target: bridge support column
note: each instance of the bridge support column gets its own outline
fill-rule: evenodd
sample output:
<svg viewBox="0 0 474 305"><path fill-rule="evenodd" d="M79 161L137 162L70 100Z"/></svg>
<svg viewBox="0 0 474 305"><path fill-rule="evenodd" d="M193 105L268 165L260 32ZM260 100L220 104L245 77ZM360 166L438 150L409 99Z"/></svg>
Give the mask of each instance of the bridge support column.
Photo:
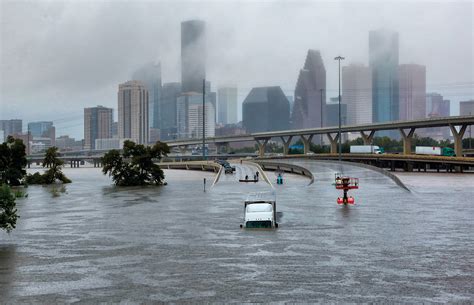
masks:
<svg viewBox="0 0 474 305"><path fill-rule="evenodd" d="M330 142L330 154L336 154L338 153L337 144L338 146L339 133L336 133L334 137L331 133L327 133L327 136Z"/></svg>
<svg viewBox="0 0 474 305"><path fill-rule="evenodd" d="M229 146L230 146L228 142L223 142L221 143L217 143L215 144L217 149L217 153L223 153L227 154L229 151Z"/></svg>
<svg viewBox="0 0 474 305"><path fill-rule="evenodd" d="M293 136L283 137L284 136L280 137L282 141L283 145L283 153L285 156L288 155L289 151L289 146L292 140Z"/></svg>
<svg viewBox="0 0 474 305"><path fill-rule="evenodd" d="M400 128L399 130L402 136L403 140L403 153L404 155L408 155L412 153L411 148L412 140L415 130L415 128L410 128L409 132L407 134L403 128Z"/></svg>
<svg viewBox="0 0 474 305"><path fill-rule="evenodd" d="M267 144L270 139L271 138L261 138L259 139L255 138L255 140L257 143L259 150L259 157L264 157L266 144Z"/></svg>
<svg viewBox="0 0 474 305"><path fill-rule="evenodd" d="M73 168L73 162L74 161L70 160L70 167Z"/></svg>
<svg viewBox="0 0 474 305"><path fill-rule="evenodd" d="M454 139L454 147L455 153L457 157L462 157L462 139L467 128L467 125L461 125L459 131L457 131L456 126L455 126L451 124L449 126L453 135Z"/></svg>
<svg viewBox="0 0 474 305"><path fill-rule="evenodd" d="M375 132L375 130L373 130L367 135L364 131L360 131L360 134L364 142L364 145L370 145L372 142Z"/></svg>
<svg viewBox="0 0 474 305"><path fill-rule="evenodd" d="M304 148L304 152L305 156L310 150L310 148L312 141L312 139L314 135L307 135L309 136L300 135L302 142L303 140Z"/></svg>

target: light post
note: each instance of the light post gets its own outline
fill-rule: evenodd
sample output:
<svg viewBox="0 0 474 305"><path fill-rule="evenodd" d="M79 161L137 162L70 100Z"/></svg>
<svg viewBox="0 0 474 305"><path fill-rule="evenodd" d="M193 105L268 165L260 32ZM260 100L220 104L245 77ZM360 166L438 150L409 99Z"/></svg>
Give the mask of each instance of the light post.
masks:
<svg viewBox="0 0 474 305"><path fill-rule="evenodd" d="M205 84L205 79L203 79L203 97L202 104L203 120L203 124L202 128L203 132L202 145L202 150L203 160L206 160L205 145Z"/></svg>
<svg viewBox="0 0 474 305"><path fill-rule="evenodd" d="M471 147L472 135L472 125L470 125L469 130L469 135L470 133L469 138L469 149L473 148ZM471 112L469 112L469 115L471 115Z"/></svg>
<svg viewBox="0 0 474 305"><path fill-rule="evenodd" d="M343 160L342 159L341 154L342 154L341 135L341 71L340 64L341 60L344 60L345 58L341 56L338 56L333 59L338 60L339 67L338 65L339 81L339 94L338 98L339 102L338 106L339 118L339 128L338 132L339 136L338 135L339 145L338 149L339 153L339 161Z"/></svg>
<svg viewBox="0 0 474 305"><path fill-rule="evenodd" d="M323 90L325 89L320 89L321 99L320 116L320 124L321 130L323 127ZM322 150L323 142L323 136L321 133L320 138L320 144Z"/></svg>

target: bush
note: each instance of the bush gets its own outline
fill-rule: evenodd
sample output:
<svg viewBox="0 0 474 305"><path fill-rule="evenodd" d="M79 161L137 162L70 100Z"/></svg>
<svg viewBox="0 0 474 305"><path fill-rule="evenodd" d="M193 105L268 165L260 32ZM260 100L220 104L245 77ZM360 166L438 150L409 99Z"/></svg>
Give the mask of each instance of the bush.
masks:
<svg viewBox="0 0 474 305"><path fill-rule="evenodd" d="M11 191L9 185L3 184L0 188L0 228L5 230L9 232L16 227L16 222L18 217L15 200L15 195Z"/></svg>

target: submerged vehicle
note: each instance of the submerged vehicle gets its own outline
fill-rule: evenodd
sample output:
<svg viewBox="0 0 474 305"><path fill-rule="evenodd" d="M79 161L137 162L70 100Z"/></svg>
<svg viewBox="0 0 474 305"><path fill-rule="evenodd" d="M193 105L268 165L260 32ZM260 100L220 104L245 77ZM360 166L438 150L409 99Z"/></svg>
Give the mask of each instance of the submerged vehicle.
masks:
<svg viewBox="0 0 474 305"><path fill-rule="evenodd" d="M276 219L276 195L272 192L261 192L257 193L250 193L244 203L244 224L239 225L242 228L277 228L278 226Z"/></svg>

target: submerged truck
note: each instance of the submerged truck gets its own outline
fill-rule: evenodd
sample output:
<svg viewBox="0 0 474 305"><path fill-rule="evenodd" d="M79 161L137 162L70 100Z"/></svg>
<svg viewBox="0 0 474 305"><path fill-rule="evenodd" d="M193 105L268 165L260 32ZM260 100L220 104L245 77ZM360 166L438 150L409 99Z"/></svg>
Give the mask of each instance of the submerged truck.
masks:
<svg viewBox="0 0 474 305"><path fill-rule="evenodd" d="M384 153L384 149L383 148L376 145L351 145L350 148L350 153L355 153L374 154L382 154Z"/></svg>
<svg viewBox="0 0 474 305"><path fill-rule="evenodd" d="M415 151L416 154L425 155L449 156L455 156L455 150L449 147L444 147L424 146L416 146Z"/></svg>
<svg viewBox="0 0 474 305"><path fill-rule="evenodd" d="M276 221L276 195L272 192L259 192L257 193L250 193L244 203L244 223L239 226L242 228L278 228L278 225Z"/></svg>

